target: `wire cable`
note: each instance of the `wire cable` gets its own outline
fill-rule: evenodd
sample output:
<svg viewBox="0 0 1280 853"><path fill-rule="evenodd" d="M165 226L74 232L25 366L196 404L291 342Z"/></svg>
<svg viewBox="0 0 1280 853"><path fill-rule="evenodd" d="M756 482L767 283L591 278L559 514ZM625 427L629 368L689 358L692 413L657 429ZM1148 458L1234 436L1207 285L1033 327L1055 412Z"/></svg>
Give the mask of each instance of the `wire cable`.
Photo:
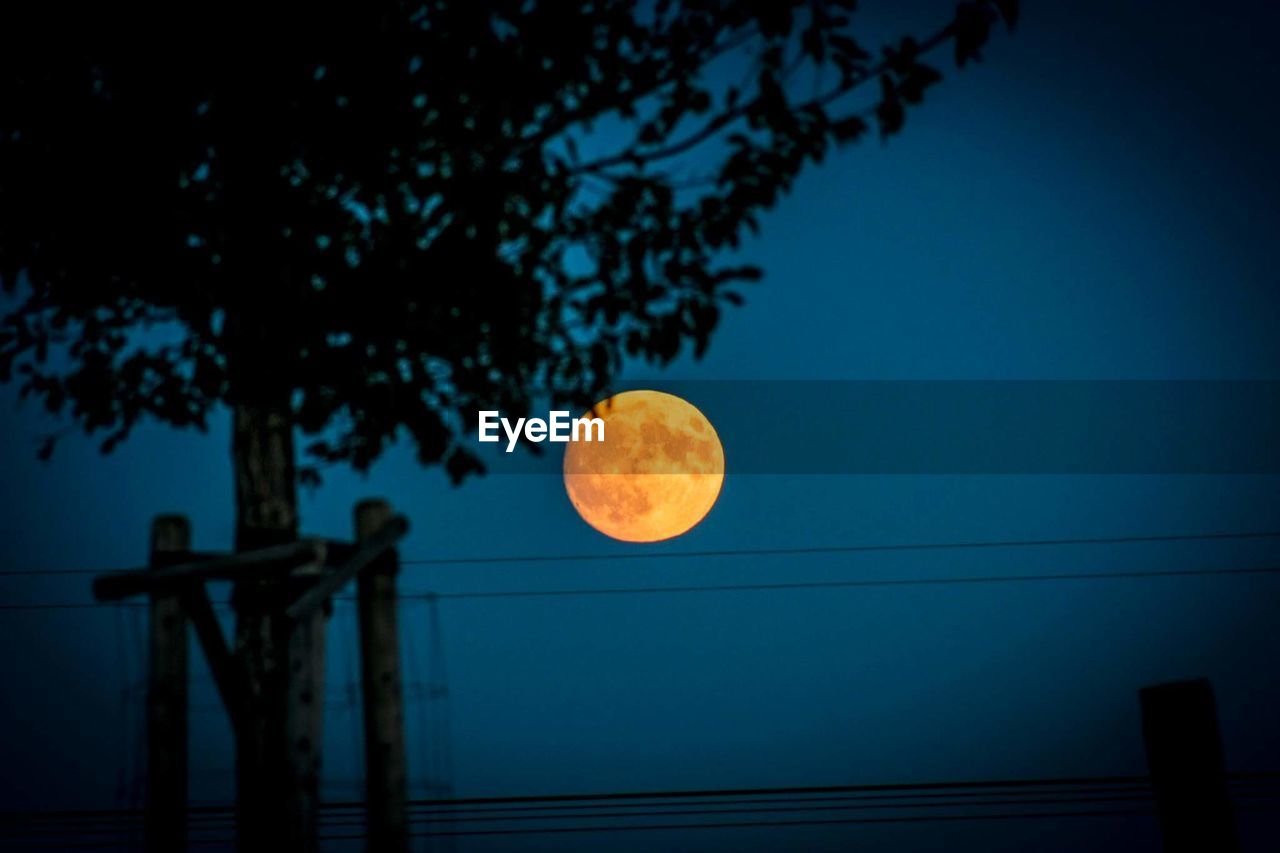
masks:
<svg viewBox="0 0 1280 853"><path fill-rule="evenodd" d="M910 551L961 550L1064 546L1246 540L1280 538L1280 531L1240 532L1016 540L997 540L944 543L901 543L858 545L712 550L677 552L636 552L612 554L527 555L423 558L401 559L400 565L470 565L485 564L644 560L665 559L694 559L751 556L783 556ZM32 576L95 575L115 570L99 569L0 569L0 577Z"/></svg>
<svg viewBox="0 0 1280 853"><path fill-rule="evenodd" d="M1232 569L1199 569L1071 573L872 579L741 584L594 588L565 588L542 590L471 591L451 593L401 593L398 598L411 601L432 598L447 600L568 597L573 596L611 596L622 595L775 591L889 587L971 585L1010 583L1125 580L1168 578L1264 576L1280 574L1280 565ZM103 608L102 604L91 602L0 603L0 611L29 611ZM334 601L353 602L352 596L335 596ZM147 606L142 603L129 603L121 606L137 608Z"/></svg>
<svg viewBox="0 0 1280 853"><path fill-rule="evenodd" d="M616 554L596 554L462 557L449 557L400 560L401 565L468 565L485 564L563 562L673 559L694 559L751 556L787 556L908 551L962 550L1087 545L1237 540L1280 538L1280 531L1254 532L1044 539L1028 540L997 540L950 543L901 543L864 545L710 550L678 552L635 552Z"/></svg>
<svg viewBox="0 0 1280 853"><path fill-rule="evenodd" d="M934 586L1061 581L1142 579L1180 577L1267 575L1280 574L1280 567L1268 567L1208 570L1167 570L1112 572L945 577L772 583L565 589L445 593L427 593L443 600L627 595L646 594L773 591L918 586ZM401 597L412 598L417 594L408 594Z"/></svg>

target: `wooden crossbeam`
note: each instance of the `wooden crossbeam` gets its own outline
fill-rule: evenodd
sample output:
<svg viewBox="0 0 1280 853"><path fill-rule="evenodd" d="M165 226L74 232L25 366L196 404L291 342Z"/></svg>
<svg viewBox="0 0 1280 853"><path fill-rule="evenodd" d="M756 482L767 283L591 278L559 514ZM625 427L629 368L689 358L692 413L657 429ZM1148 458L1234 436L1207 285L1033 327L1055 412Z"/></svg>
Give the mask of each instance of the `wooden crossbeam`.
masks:
<svg viewBox="0 0 1280 853"><path fill-rule="evenodd" d="M228 646L204 585L199 583L192 583L178 595L182 607L191 623L205 656L214 681L233 728L237 730L242 710L243 676Z"/></svg>
<svg viewBox="0 0 1280 853"><path fill-rule="evenodd" d="M287 573L299 567L323 562L325 558L325 542L312 539L251 551L228 554L210 559L185 562L154 569L144 569L115 572L100 575L93 581L93 594L98 601L112 601L182 585L186 581L215 579L232 580L272 573Z"/></svg>
<svg viewBox="0 0 1280 853"><path fill-rule="evenodd" d="M343 564L323 575L287 608L286 617L293 621L298 621L323 604L344 585L353 579L367 566L395 545L409 530L409 522L405 516L398 515L391 518L378 532L361 542Z"/></svg>

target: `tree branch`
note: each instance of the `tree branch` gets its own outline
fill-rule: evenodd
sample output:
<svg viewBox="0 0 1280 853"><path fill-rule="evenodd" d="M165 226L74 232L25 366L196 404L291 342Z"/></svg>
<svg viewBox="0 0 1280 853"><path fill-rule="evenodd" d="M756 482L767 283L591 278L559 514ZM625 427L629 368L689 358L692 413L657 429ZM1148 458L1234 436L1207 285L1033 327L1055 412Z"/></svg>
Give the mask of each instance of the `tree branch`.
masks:
<svg viewBox="0 0 1280 853"><path fill-rule="evenodd" d="M744 105L727 110L714 118L701 128L682 140L644 152L630 150L600 158L583 164L572 170L572 174L594 173L606 168L626 164L637 166L676 156L686 152L712 137L718 132L747 114L754 100ZM792 111L802 111L810 107L824 106L848 94L861 85L879 76L890 68L890 60L885 59L865 71L860 75L848 79L824 94L815 97L799 105ZM942 45L956 33L953 21L921 43L917 49L917 55L924 55Z"/></svg>
<svg viewBox="0 0 1280 853"><path fill-rule="evenodd" d="M617 102L606 102L599 107L573 112L566 112L556 120L542 127L535 133L520 140L523 149L544 144L572 126L596 119L606 113L621 108ZM698 62L701 67L708 63L744 45L758 34L753 30L743 31L737 38L730 38L718 46L711 46ZM628 103L633 104L653 94L666 85L676 82L678 79L657 74L653 80L631 93Z"/></svg>

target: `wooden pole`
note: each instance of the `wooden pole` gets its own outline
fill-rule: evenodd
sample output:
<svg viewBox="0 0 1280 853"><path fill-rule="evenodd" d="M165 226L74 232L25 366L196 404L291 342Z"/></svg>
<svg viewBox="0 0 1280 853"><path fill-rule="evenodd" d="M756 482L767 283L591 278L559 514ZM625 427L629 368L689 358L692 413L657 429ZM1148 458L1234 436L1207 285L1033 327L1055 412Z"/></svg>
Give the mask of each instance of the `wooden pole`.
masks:
<svg viewBox="0 0 1280 853"><path fill-rule="evenodd" d="M287 850L311 853L319 849L318 826L320 809L319 790L323 736L325 629L330 608L327 603L297 620L287 620L287 656L288 678L286 701L287 797L289 838ZM323 560L314 566L313 577L319 577L323 565Z"/></svg>
<svg viewBox="0 0 1280 853"><path fill-rule="evenodd" d="M1199 679L1146 687L1139 692L1149 772L1156 802L1166 853L1231 853L1240 849L1235 829L1226 781L1225 766L1212 687L1206 679Z"/></svg>
<svg viewBox="0 0 1280 853"><path fill-rule="evenodd" d="M285 665L282 644L283 583L278 581L241 581L236 586L233 598L237 614L234 652L241 674L241 708L236 732L237 810L237 850L247 853L264 850L284 850L295 833L287 822L291 815L287 805L286 714Z"/></svg>
<svg viewBox="0 0 1280 853"><path fill-rule="evenodd" d="M256 590L238 589L237 652L244 678L235 685L240 701L236 716L238 849L242 851L279 850L312 852L318 849L319 784L323 738L323 689L326 607L316 608L297 621L285 616L289 598L297 589L284 581L263 581ZM303 576L290 579L296 584L316 582Z"/></svg>
<svg viewBox="0 0 1280 853"><path fill-rule="evenodd" d="M147 707L147 791L145 821L146 848L152 852L186 849L188 742L188 656L187 622L176 591L157 591L150 598L150 638ZM186 518L176 515L161 515L153 520L151 532L151 566L158 571L166 564L166 556L190 551L190 527Z"/></svg>
<svg viewBox="0 0 1280 853"><path fill-rule="evenodd" d="M366 798L369 850L402 852L408 849L406 813L406 770L400 664L398 644L396 581L398 557L394 549L389 551L358 575L358 609L361 647L366 761ZM393 518L390 506L385 500L365 500L355 508L356 541L372 540Z"/></svg>

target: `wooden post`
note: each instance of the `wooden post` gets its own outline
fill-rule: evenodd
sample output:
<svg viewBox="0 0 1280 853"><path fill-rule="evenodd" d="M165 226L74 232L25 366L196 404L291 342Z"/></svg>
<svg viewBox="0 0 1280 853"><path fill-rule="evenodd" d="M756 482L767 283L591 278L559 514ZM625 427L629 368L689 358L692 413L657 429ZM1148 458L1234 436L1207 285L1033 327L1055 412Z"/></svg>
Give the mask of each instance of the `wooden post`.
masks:
<svg viewBox="0 0 1280 853"><path fill-rule="evenodd" d="M398 644L396 581L398 558L392 549L358 575L358 609L361 647L366 761L366 799L369 849L380 851L408 851L406 813L406 768L400 662ZM389 504L382 500L365 500L355 508L356 541L371 539L393 516Z"/></svg>
<svg viewBox="0 0 1280 853"><path fill-rule="evenodd" d="M238 662L241 675L241 706L236 734L237 810L237 850L246 853L263 850L284 850L295 833L287 822L292 816L287 804L286 713L285 650L281 648L283 632L281 625L283 606L281 581L240 581L236 586L233 599L237 614L234 657Z"/></svg>
<svg viewBox="0 0 1280 853"><path fill-rule="evenodd" d="M330 608L327 602L295 621L288 620L287 658L288 676L286 707L287 765L288 850L314 853L319 847L318 831L320 807L319 788L323 739L325 629ZM310 584L321 574L323 559L314 568Z"/></svg>
<svg viewBox="0 0 1280 853"><path fill-rule="evenodd" d="M147 704L147 788L145 820L146 848L152 852L186 849L188 742L188 653L187 625L177 591L156 592L150 598L150 638ZM190 551L190 527L186 518L176 515L161 515L152 522L150 565L157 569L174 560L174 554Z"/></svg>
<svg viewBox="0 0 1280 853"><path fill-rule="evenodd" d="M1204 851L1231 853L1239 850L1226 781L1225 766L1212 687L1206 679L1199 679L1146 687L1139 692L1149 772L1156 800L1166 853L1200 853Z"/></svg>
<svg viewBox="0 0 1280 853"><path fill-rule="evenodd" d="M238 850L245 851L280 850L313 852L318 849L319 784L322 750L325 607L319 607L296 621L285 615L288 604L300 584L316 581L296 576L290 581L263 581L247 591L243 581L238 590L237 654L244 677L237 686L241 700L236 721Z"/></svg>

